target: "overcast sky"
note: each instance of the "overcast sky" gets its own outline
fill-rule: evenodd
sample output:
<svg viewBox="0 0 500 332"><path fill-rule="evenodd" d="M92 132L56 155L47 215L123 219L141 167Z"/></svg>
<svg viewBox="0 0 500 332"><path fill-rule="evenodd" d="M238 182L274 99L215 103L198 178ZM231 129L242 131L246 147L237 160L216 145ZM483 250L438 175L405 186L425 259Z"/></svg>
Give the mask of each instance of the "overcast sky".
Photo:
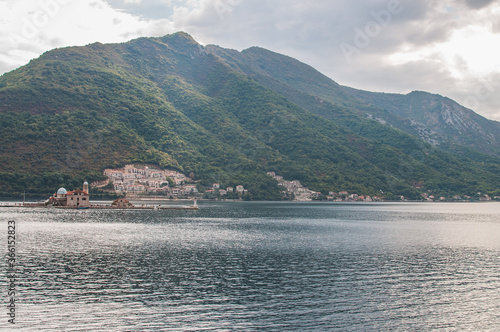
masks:
<svg viewBox="0 0 500 332"><path fill-rule="evenodd" d="M407 93L413 90L422 90L447 96L491 119L500 120L500 5L500 1L484 0L313 0L306 1L291 0L0 0L0 74L15 69L44 52L57 47L84 45L95 42L122 42L142 36L160 36L178 31L186 31L202 44L214 44L239 50L254 46L259 46L291 56L314 67L340 84L371 91Z"/></svg>

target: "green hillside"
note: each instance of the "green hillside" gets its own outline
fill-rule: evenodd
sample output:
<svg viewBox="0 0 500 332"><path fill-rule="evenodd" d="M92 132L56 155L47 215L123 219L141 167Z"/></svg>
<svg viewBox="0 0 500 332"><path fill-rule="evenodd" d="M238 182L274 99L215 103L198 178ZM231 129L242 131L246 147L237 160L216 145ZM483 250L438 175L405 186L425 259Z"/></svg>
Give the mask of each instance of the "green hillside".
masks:
<svg viewBox="0 0 500 332"><path fill-rule="evenodd" d="M241 52L201 46L184 32L159 38L142 38L121 44L99 44L53 50L24 66L0 77L0 191L2 195L17 195L24 190L45 195L61 185L76 186L84 179L92 181L101 179L104 168L121 166L133 162L153 163L189 174L193 172L203 186L216 182L224 186L244 185L249 191L249 199L281 199L277 182L265 174L273 170L288 179L297 179L311 189L324 192L345 190L352 192L393 198L400 194L417 200L423 190L439 194L473 194L479 190L495 195L500 187L499 162L497 157L462 152L452 154L406 132L367 118L363 112L370 108L382 114L388 111L365 105L334 82L298 61L257 48Z"/></svg>

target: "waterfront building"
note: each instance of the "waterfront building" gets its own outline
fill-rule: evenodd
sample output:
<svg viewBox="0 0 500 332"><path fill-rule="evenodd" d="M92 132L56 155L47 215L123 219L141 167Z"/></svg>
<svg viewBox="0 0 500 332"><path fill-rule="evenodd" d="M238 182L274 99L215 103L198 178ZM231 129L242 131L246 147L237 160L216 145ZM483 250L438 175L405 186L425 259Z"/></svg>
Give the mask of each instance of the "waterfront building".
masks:
<svg viewBox="0 0 500 332"><path fill-rule="evenodd" d="M51 197L49 199L46 203L55 206L81 207L85 208L90 207L89 192L89 186L86 180L83 185L83 190L79 190L69 191L62 187L58 189L56 193Z"/></svg>
<svg viewBox="0 0 500 332"><path fill-rule="evenodd" d="M121 199L115 199L117 200L113 201L112 206L119 208L130 208L135 207L129 201L123 198L119 198Z"/></svg>

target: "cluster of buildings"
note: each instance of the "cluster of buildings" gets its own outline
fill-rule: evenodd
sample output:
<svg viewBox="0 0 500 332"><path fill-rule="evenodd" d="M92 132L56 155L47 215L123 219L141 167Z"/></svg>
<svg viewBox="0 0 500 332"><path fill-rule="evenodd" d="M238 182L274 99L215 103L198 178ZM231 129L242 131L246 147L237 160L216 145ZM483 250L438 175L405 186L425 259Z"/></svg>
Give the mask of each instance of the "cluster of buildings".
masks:
<svg viewBox="0 0 500 332"><path fill-rule="evenodd" d="M238 196L243 196L247 194L248 194L248 190L243 187L245 186L241 185L236 186L236 188L232 187L221 188L220 184L216 183L214 183L211 188L205 191L208 194L213 194L224 197L225 196L234 196L235 193Z"/></svg>
<svg viewBox="0 0 500 332"><path fill-rule="evenodd" d="M134 195L147 193L150 194L159 194L175 196L184 196L199 193L193 179L173 170L162 170L145 166L139 168L132 165L127 165L123 168L119 169L105 169L104 174L112 184L114 191L118 194Z"/></svg>
<svg viewBox="0 0 500 332"><path fill-rule="evenodd" d="M437 197L431 194L425 193L421 195L424 201L434 202L435 201L475 201L479 200L480 201L487 202L495 200L500 200L499 196L492 197L487 194L483 194L479 192L478 191L477 196L473 197L468 195L455 195L450 198L451 197L445 197L443 196Z"/></svg>
<svg viewBox="0 0 500 332"><path fill-rule="evenodd" d="M363 202L367 202L382 201L383 199L377 196L372 197L368 195L349 194L347 191L341 191L337 193L335 192L330 192L328 196L327 195L327 200L332 201L348 201Z"/></svg>
<svg viewBox="0 0 500 332"><path fill-rule="evenodd" d="M284 197L298 201L312 201L313 199L333 201L363 201L368 202L377 201L381 201L382 199L378 197L371 197L366 195L350 194L346 191L334 192L329 192L328 196L321 195L322 193L313 191L304 186L297 180L289 181L284 179L282 176L278 175L274 172L269 172L266 174L278 181L278 185L282 187L282 191L281 192Z"/></svg>
<svg viewBox="0 0 500 332"><path fill-rule="evenodd" d="M316 192L312 191L305 187L297 180L289 181L284 179L282 176L278 175L274 172L268 172L267 175L278 181L278 185L282 188L281 193L283 196L296 201L312 201L313 198L321 196L321 193Z"/></svg>
<svg viewBox="0 0 500 332"><path fill-rule="evenodd" d="M119 169L106 169L103 174L109 178L108 182L103 183L99 186L103 187L111 182L115 193L130 196L143 194L162 195L176 197L185 197L202 196L202 194L207 194L211 197L216 196L227 197L238 196L240 197L245 195L249 192L241 185L234 187L221 188L219 184L215 183L208 189L203 188L204 193L200 193L197 185L193 178L173 170L161 170L149 166L137 167L134 165L127 165L123 168Z"/></svg>

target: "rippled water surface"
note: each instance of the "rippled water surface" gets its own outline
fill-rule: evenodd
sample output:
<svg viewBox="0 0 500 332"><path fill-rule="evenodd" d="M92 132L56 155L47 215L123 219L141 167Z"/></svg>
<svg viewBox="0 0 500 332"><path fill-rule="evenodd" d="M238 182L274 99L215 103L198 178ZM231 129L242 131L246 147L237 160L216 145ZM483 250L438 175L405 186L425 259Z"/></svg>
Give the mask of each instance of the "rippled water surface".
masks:
<svg viewBox="0 0 500 332"><path fill-rule="evenodd" d="M377 204L249 203L202 203L199 211L147 210L89 210L83 211L42 209L0 208L0 220L7 235L7 220L16 220L17 242L17 328L29 331L300 331L421 330L500 331L500 205L496 203L480 204L381 203ZM6 313L0 313L0 328L8 327ZM6 295L5 278L2 273L2 298ZM6 248L6 236L2 236L2 247Z"/></svg>

